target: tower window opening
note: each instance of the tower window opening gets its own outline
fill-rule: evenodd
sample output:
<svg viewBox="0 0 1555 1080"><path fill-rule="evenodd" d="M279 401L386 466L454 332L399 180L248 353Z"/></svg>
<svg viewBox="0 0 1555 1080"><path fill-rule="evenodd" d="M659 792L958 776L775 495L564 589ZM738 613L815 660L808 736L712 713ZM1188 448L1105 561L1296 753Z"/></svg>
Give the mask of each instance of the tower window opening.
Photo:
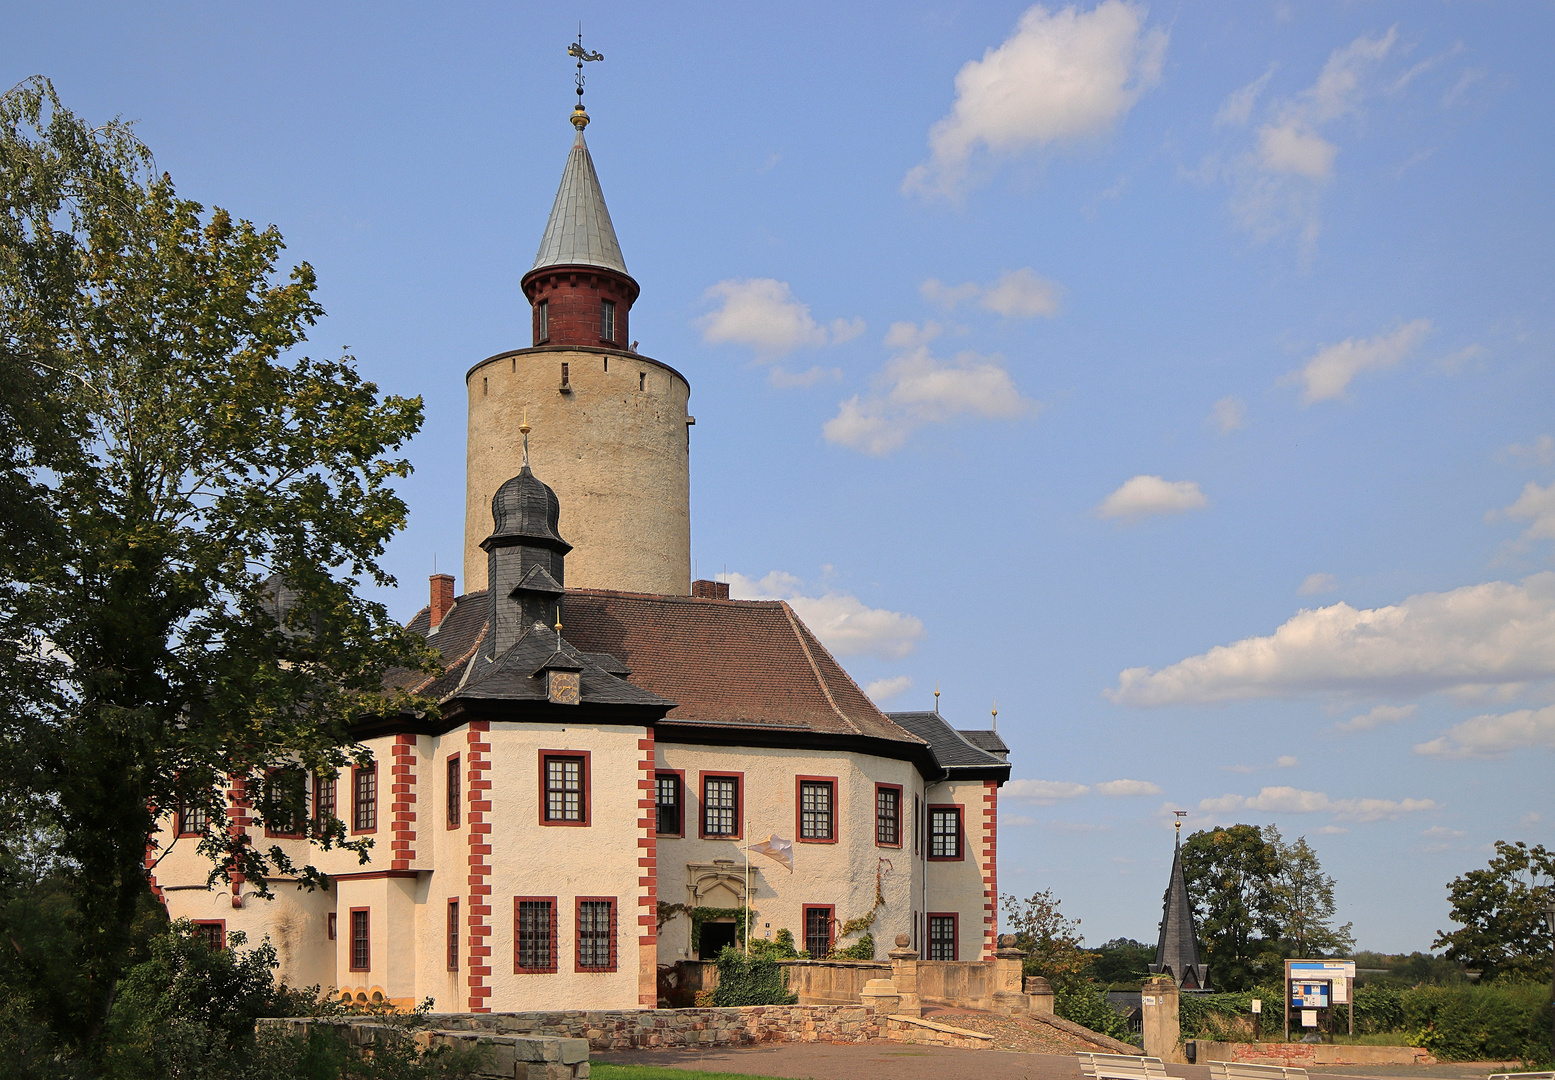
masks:
<svg viewBox="0 0 1555 1080"><path fill-rule="evenodd" d="M489 378L483 376L483 397L489 393Z"/></svg>
<svg viewBox="0 0 1555 1080"><path fill-rule="evenodd" d="M537 315L536 320L536 345L545 341L549 338L548 317L548 300L542 300L536 306Z"/></svg>
<svg viewBox="0 0 1555 1080"><path fill-rule="evenodd" d="M602 300L601 305L601 337L606 340L614 342L615 338L615 302L610 300Z"/></svg>
<svg viewBox="0 0 1555 1080"><path fill-rule="evenodd" d="M568 362L561 363L561 386L564 390L569 388L570 371Z"/></svg>
<svg viewBox="0 0 1555 1080"><path fill-rule="evenodd" d="M604 359L604 371L608 374L608 365L609 361L607 356Z"/></svg>
<svg viewBox="0 0 1555 1080"><path fill-rule="evenodd" d="M639 372L639 391L645 390L646 372Z"/></svg>

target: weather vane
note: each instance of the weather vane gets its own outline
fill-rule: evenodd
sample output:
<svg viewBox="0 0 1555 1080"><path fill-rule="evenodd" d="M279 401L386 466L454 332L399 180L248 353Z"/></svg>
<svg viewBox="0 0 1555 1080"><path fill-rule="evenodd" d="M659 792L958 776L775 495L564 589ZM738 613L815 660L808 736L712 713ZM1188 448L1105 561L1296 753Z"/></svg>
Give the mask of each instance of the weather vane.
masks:
<svg viewBox="0 0 1555 1080"><path fill-rule="evenodd" d="M568 55L577 58L577 72L575 76L576 92L579 99L578 108L581 109L585 83L584 66L585 61L602 61L604 58L601 52L591 52L585 49L582 44L581 24L580 22L577 42L568 46Z"/></svg>

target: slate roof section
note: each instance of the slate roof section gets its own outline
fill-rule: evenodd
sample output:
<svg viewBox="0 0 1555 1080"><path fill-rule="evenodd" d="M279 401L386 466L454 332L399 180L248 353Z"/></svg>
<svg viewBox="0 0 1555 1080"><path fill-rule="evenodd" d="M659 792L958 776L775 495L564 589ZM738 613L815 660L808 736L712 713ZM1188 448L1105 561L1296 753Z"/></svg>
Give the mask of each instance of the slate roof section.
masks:
<svg viewBox="0 0 1555 1080"><path fill-rule="evenodd" d="M969 734L991 734L961 732L954 728L937 711L921 712L901 712L888 714L892 721L923 739L927 742L936 761L952 777L1009 779L1010 765L1003 758L976 745L968 738Z"/></svg>
<svg viewBox="0 0 1555 1080"><path fill-rule="evenodd" d="M1167 889L1163 899L1163 912L1155 962L1148 967L1151 972L1171 977L1179 986L1188 989L1208 989L1208 968L1201 963L1197 935L1183 870L1179 829L1174 854L1174 859Z"/></svg>
<svg viewBox="0 0 1555 1080"><path fill-rule="evenodd" d="M585 265L602 267L628 275L624 260L581 127L569 155L533 268L564 265Z"/></svg>
<svg viewBox="0 0 1555 1080"><path fill-rule="evenodd" d="M872 738L896 742L916 751L927 741L882 713L783 601L743 601L592 590L568 590L562 602L565 643L585 666L585 692L591 668L602 675L627 678L631 686L674 705L665 718L670 723ZM458 690L467 669L482 686L489 676L476 679L472 662L478 655L486 624L486 591L460 595L428 642L441 651L448 667L440 677L399 671L388 682L442 701ZM426 635L429 610L424 608L409 623L410 630ZM549 648L534 655L525 677L549 656ZM980 760L1008 768L985 754Z"/></svg>
<svg viewBox="0 0 1555 1080"><path fill-rule="evenodd" d="M546 669L580 671L580 702L585 705L624 705L654 708L662 712L674 703L614 675L564 639L558 644L555 630L536 623L501 657L491 661L477 651L467 662L462 683L449 697L455 701L489 701L544 702L549 701L547 681L541 676Z"/></svg>
<svg viewBox="0 0 1555 1080"><path fill-rule="evenodd" d="M969 742L973 745L1003 760L1007 760L1009 748L1000 737L996 731L988 729L958 729L959 733Z"/></svg>

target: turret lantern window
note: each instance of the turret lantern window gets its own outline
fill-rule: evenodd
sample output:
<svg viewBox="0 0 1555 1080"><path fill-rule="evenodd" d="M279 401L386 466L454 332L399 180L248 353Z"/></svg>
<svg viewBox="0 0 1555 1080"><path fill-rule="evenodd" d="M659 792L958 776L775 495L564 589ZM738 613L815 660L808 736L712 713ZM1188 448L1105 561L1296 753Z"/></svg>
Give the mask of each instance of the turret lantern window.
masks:
<svg viewBox="0 0 1555 1080"><path fill-rule="evenodd" d="M601 339L614 342L616 337L615 326L615 320L616 306L613 300L601 300Z"/></svg>
<svg viewBox="0 0 1555 1080"><path fill-rule="evenodd" d="M549 337L548 314L548 300L541 300L536 306L536 343L538 344L546 341Z"/></svg>

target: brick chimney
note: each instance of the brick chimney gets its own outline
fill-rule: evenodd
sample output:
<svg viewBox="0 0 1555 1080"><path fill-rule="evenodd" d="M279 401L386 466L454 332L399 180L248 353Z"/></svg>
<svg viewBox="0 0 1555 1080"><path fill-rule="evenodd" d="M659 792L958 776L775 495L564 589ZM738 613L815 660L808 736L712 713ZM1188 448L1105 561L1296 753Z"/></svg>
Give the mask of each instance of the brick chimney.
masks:
<svg viewBox="0 0 1555 1080"><path fill-rule="evenodd" d="M692 595L696 597L728 600L730 596L728 583L702 579L698 579L692 583Z"/></svg>
<svg viewBox="0 0 1555 1080"><path fill-rule="evenodd" d="M430 576L430 597L429 630L436 630L454 603L455 595L455 579L453 575L439 573Z"/></svg>

